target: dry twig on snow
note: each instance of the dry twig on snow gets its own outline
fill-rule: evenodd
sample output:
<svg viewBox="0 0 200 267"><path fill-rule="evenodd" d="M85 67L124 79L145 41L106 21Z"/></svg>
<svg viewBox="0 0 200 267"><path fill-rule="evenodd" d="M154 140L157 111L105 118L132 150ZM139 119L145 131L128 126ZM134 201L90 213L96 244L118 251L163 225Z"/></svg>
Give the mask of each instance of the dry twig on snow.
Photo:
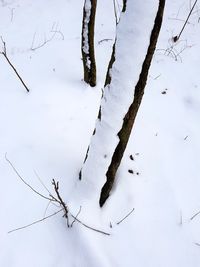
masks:
<svg viewBox="0 0 200 267"><path fill-rule="evenodd" d="M127 217L131 215L131 213L136 209L133 208L129 213L118 222L116 224L118 225L124 221Z"/></svg>
<svg viewBox="0 0 200 267"><path fill-rule="evenodd" d="M75 222L77 222L87 228L93 231L106 235L110 235L111 234L90 226L84 223L80 220L77 218L81 211L81 206L80 208L76 216L75 216L71 213L69 211L68 207L63 200L59 192L59 182L56 182L54 178L52 181L52 184L54 187L55 192L57 196L58 197L53 196L47 188L45 185L46 190L49 192L49 197L46 196L42 194L36 190L29 184L27 183L17 170L13 164L8 158L5 154L5 158L13 170L23 183L28 187L36 194L45 199L49 201L45 210L45 214L50 204L57 202L62 208L52 214L49 215L31 223L26 225L9 231L8 233L10 233L27 228L38 223L43 222L43 221L52 217L59 213L59 212L64 211L64 216L67 220L67 225L68 227L72 227ZM70 226L69 222L69 214L73 219L73 220Z"/></svg>
<svg viewBox="0 0 200 267"><path fill-rule="evenodd" d="M14 71L17 76L25 88L28 93L30 91L26 84L25 83L22 78L19 74L15 67L14 66L11 62L7 55L6 46L6 44L2 37L1 36L1 40L3 44L3 51L0 52L0 54L2 54L8 63Z"/></svg>
<svg viewBox="0 0 200 267"><path fill-rule="evenodd" d="M178 35L177 35L173 37L173 41L176 42L180 39L180 37L186 26L191 15L193 10L194 10L194 8L196 5L198 0L196 0L193 5L188 15L182 28Z"/></svg>

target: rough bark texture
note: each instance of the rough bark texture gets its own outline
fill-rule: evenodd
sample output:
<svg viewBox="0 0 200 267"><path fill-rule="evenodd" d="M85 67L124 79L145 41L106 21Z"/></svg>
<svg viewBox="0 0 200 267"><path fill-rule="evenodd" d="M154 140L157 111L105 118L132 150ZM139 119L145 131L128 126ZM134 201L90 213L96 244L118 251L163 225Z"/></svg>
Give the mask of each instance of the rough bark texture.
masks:
<svg viewBox="0 0 200 267"><path fill-rule="evenodd" d="M96 12L97 0L90 0L91 2L91 7L89 19L89 22L87 22L86 2L86 0L83 9L82 33L82 47L81 45L83 63L84 75L84 81L89 84L93 87L96 85L96 64L95 59L94 40L94 36L95 18ZM87 52L85 48L87 42L88 51Z"/></svg>
<svg viewBox="0 0 200 267"><path fill-rule="evenodd" d="M114 182L116 173L120 164L125 150L129 139L134 122L140 105L142 100L147 79L148 73L152 59L156 46L157 41L159 34L162 22L164 8L165 4L165 0L160 0L158 9L150 39L150 42L145 59L143 63L142 70L138 81L135 88L134 98L132 103L127 113L124 118L122 127L118 134L119 142L116 148L112 157L111 163L106 174L107 181L102 188L99 203L101 207L102 207L109 196L111 190Z"/></svg>

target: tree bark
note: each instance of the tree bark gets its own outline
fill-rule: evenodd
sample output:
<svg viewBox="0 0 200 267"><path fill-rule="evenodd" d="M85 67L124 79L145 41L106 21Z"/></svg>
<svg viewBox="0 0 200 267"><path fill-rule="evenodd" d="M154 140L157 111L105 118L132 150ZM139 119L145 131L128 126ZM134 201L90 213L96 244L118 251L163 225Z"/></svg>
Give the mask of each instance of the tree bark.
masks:
<svg viewBox="0 0 200 267"><path fill-rule="evenodd" d="M81 46L83 63L84 75L84 81L93 87L96 85L96 64L95 59L94 38L95 18L96 12L97 0L85 0L85 1L83 9L82 32L82 44Z"/></svg>
<svg viewBox="0 0 200 267"><path fill-rule="evenodd" d="M158 9L150 39L150 43L148 49L145 59L143 63L142 70L138 81L135 88L134 98L132 103L129 109L124 118L122 127L120 131L118 132L119 142L116 148L112 157L111 163L107 171L106 176L107 180L102 188L99 203L101 207L102 207L109 196L111 190L113 186L115 180L115 176L122 159L125 150L129 139L134 122L143 97L144 91L146 84L148 73L156 46L157 41L159 34L162 22L164 8L165 4L165 0L160 0Z"/></svg>

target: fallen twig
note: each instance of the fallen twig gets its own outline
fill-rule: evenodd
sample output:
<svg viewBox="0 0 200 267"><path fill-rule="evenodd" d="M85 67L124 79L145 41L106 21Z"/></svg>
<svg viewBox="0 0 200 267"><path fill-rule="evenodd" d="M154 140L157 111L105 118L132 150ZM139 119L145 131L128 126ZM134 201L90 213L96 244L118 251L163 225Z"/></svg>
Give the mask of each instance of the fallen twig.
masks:
<svg viewBox="0 0 200 267"><path fill-rule="evenodd" d="M41 222L49 218L54 216L64 210L62 209L64 208L61 209L56 212L54 212L54 213L47 216L39 220L33 222L27 225L14 229L9 231L8 234L12 233L13 232L27 228L33 225Z"/></svg>
<svg viewBox="0 0 200 267"><path fill-rule="evenodd" d="M127 215L118 222L116 224L118 225L124 221L129 215L130 217L130 214L134 211L134 207Z"/></svg>
<svg viewBox="0 0 200 267"><path fill-rule="evenodd" d="M34 169L34 172L39 181L44 188L49 194L51 197L51 192L50 191L43 182L42 180L36 171Z"/></svg>
<svg viewBox="0 0 200 267"><path fill-rule="evenodd" d="M111 41L114 39L106 38L104 39L103 39L99 41L98 40L98 44L100 44L104 42Z"/></svg>
<svg viewBox="0 0 200 267"><path fill-rule="evenodd" d="M54 199L44 196L44 195L37 191L29 184L24 180L15 167L12 163L7 157L7 152L5 155L6 162L7 161L13 170L24 184L28 187L35 193L41 197L47 200L51 201L55 201Z"/></svg>
<svg viewBox="0 0 200 267"><path fill-rule="evenodd" d="M47 197L43 195L37 191L30 185L25 181L16 169L10 160L8 159L6 154L5 153L5 158L6 160L20 179L21 181L35 193L41 197L49 201L45 210L45 214L49 206L53 201L59 203L59 205L63 208L56 212L41 219L33 222L33 223L17 228L10 231L7 233L12 233L12 232L26 228L35 224L43 221L53 216L62 211L64 211L64 216L67 220L67 226L69 227L71 226L72 227L75 221L76 221L84 226L89 229L102 234L106 235L110 235L110 233L105 232L101 230L94 228L84 223L80 220L77 218L81 211L81 206L76 216L70 213L69 214L69 210L67 206L63 200L59 192L59 182L56 182L54 178L52 181L52 184L54 187L55 192L57 196L57 198L52 195L45 185L46 190L50 193L49 196L51 197ZM69 222L69 218L68 215L70 214L73 219L74 219L71 224L70 226Z"/></svg>
<svg viewBox="0 0 200 267"><path fill-rule="evenodd" d="M190 220L192 220L197 216L200 214L200 211L198 212L191 217Z"/></svg>
<svg viewBox="0 0 200 267"><path fill-rule="evenodd" d="M72 214L71 213L69 214L73 217L71 218L75 218L73 219L75 220L87 228L94 231L102 234L107 235L108 235L109 237L110 233L105 232L101 230L94 228L90 226L89 226L81 221Z"/></svg>
<svg viewBox="0 0 200 267"><path fill-rule="evenodd" d="M36 32L34 33L32 42L30 50L33 51L37 50L37 49L41 48L54 39L57 34L59 34L61 37L63 41L64 39L64 34L59 30L57 30L58 26L58 25L59 24L54 22L51 29L50 33L52 33L52 35L48 38L47 39L45 34L44 33L44 38L43 42L36 46L34 44L35 42Z"/></svg>
<svg viewBox="0 0 200 267"><path fill-rule="evenodd" d="M64 216L66 217L67 221L67 225L69 228L70 224L69 226L68 212L68 208L67 206L61 197L59 191L59 183L58 181L56 182L53 178L52 183L54 187L54 189L56 193L59 200L60 204L63 208L65 212Z"/></svg>
<svg viewBox="0 0 200 267"><path fill-rule="evenodd" d="M81 210L82 207L80 206L78 213L76 215L74 220L72 221L71 226L72 227L74 223L75 223L78 216L80 214Z"/></svg>

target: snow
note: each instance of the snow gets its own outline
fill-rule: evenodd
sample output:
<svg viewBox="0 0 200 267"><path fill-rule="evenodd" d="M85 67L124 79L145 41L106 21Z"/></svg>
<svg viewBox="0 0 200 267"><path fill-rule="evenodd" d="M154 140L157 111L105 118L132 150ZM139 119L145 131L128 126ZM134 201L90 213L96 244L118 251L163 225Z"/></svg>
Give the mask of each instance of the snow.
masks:
<svg viewBox="0 0 200 267"><path fill-rule="evenodd" d="M84 9L85 15L83 29L83 51L87 54L89 54L89 43L88 34L89 28L88 30L89 24L91 13L91 0L86 0L84 4ZM88 68L90 68L91 62L89 58L90 57L87 57L87 61L86 63Z"/></svg>
<svg viewBox="0 0 200 267"><path fill-rule="evenodd" d="M112 194L104 208L100 209L94 199L100 197L94 193L98 190L93 181L79 181L78 176L95 124L107 67L112 45L112 41L98 42L106 38L114 40L115 32L115 19L113 11L113 1L104 0L98 1L98 7L95 38L98 72L98 86L92 89L82 81L83 74L80 50L83 0L42 1L20 0L0 1L0 34L6 42L8 56L31 90L29 95L1 55L0 60L0 173L1 180L0 195L1 220L0 225L0 266L13 267L66 267L77 266L108 267L112 266L163 267L198 267L200 263L200 216L189 219L200 210L199 175L200 128L199 124L200 104L199 50L200 52L198 13L196 9L173 51L177 54L185 47L184 51L176 57L163 51L172 46L171 38L179 32L190 9L190 1L167 1L163 25L150 73L144 97L127 150L119 170ZM61 214L26 229L8 234L9 230L28 224L43 217L48 203L36 195L21 182L5 159L5 153L25 180L44 195L48 194L37 178L35 172L39 175L45 185L53 192L51 182L52 178L60 181L60 192L73 214L77 213L81 204L82 210L78 218L89 225L110 233L110 237L92 231L77 223L69 230ZM52 35L51 30L54 23L64 36L64 40L59 33L49 42L34 52L30 50L35 32L35 45L41 45L45 35L48 40ZM120 224L115 224L134 208L132 214ZM59 210L51 204L47 211L47 215ZM130 168L135 174L129 173ZM147 23L141 19L140 23Z"/></svg>
<svg viewBox="0 0 200 267"><path fill-rule="evenodd" d="M127 11L121 15L120 21L117 27L116 45L115 52L116 59L111 70L111 83L104 90L103 98L101 104L101 121L98 120L96 126L96 133L92 139L90 148L87 159L82 170L82 179L86 181L84 186L88 187L87 183L94 183L94 188L91 193L95 196L95 201L98 202L98 198L102 187L106 180L106 173L111 162L112 156L119 141L119 139L117 135L121 128L125 116L133 100L134 94L134 88L138 82L143 62L147 53L147 50L149 45L151 32L153 28L159 1L151 1L147 0L139 4L133 1L127 3ZM142 26L141 28L141 18L144 18Z"/></svg>

